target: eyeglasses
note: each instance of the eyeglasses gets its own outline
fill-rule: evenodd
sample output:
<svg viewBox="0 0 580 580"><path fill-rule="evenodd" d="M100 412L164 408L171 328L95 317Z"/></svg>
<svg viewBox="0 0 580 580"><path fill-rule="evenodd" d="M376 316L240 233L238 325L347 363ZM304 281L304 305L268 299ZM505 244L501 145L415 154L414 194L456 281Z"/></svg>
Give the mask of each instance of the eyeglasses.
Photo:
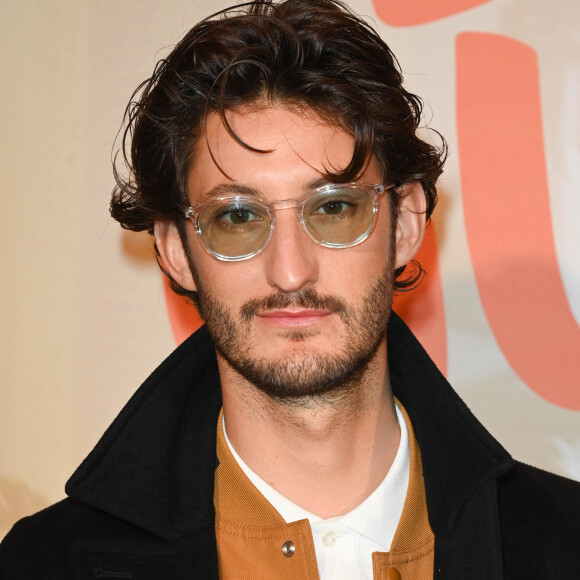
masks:
<svg viewBox="0 0 580 580"><path fill-rule="evenodd" d="M310 238L319 245L331 248L347 248L361 243L369 237L375 225L380 195L393 188L384 185L356 182L345 184L329 184L318 188L304 198L267 203L256 197L243 195L216 198L209 203L185 209L185 218L191 221L205 248L215 258L225 261L239 261L251 258L263 251L271 239L276 220L275 211L285 209L295 209L299 221Z"/></svg>

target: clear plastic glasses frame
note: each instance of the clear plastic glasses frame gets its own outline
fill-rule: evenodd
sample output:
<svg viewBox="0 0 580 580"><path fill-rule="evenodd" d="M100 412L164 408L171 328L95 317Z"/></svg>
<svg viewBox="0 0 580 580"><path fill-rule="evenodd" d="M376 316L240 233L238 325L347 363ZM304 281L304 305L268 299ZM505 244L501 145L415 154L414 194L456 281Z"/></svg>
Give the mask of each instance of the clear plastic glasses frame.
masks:
<svg viewBox="0 0 580 580"><path fill-rule="evenodd" d="M328 184L315 189L305 197L268 203L252 195L237 195L218 197L207 203L185 209L184 217L191 221L207 252L221 261L238 261L250 259L264 250L272 237L276 222L276 211L294 208L298 220L309 237L320 246L339 249L355 246L365 241L373 231L379 207L380 197L394 186L353 182L344 184ZM354 222L353 215L358 221Z"/></svg>

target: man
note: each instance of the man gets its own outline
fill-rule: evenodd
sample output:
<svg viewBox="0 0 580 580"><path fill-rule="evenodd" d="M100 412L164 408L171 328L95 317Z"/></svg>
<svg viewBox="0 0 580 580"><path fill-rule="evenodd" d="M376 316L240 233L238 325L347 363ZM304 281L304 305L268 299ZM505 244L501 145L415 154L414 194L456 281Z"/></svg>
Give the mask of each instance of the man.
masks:
<svg viewBox="0 0 580 580"><path fill-rule="evenodd" d="M219 578L356 579L577 578L580 572L580 485L515 462L469 413L390 306L394 289L413 286L421 272L407 267L419 247L435 201L444 155L415 136L421 110L419 99L405 91L395 58L374 31L334 0L289 0L276 4L261 0L215 16L194 27L155 71L128 110L127 143L131 137L128 180L118 172L111 213L125 228L154 232L160 264L176 291L193 298L206 324L167 359L144 383L67 485L68 499L16 525L2 545L2 578Z"/></svg>

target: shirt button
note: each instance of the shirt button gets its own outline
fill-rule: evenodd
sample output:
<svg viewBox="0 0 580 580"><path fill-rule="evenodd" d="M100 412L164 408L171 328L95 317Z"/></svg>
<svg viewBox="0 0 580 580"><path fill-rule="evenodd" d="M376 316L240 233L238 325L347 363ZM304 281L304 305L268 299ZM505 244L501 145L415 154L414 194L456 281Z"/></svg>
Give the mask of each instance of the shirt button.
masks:
<svg viewBox="0 0 580 580"><path fill-rule="evenodd" d="M332 547L336 544L337 540L337 534L334 532L327 532L323 537L323 545L327 547Z"/></svg>
<svg viewBox="0 0 580 580"><path fill-rule="evenodd" d="M392 567L390 567L387 571L386 576L386 580L402 580L401 574L399 572L396 568Z"/></svg>
<svg viewBox="0 0 580 580"><path fill-rule="evenodd" d="M283 545L282 547L282 551L285 556L289 558L293 556L295 552L295 547L294 543L290 541L286 541Z"/></svg>

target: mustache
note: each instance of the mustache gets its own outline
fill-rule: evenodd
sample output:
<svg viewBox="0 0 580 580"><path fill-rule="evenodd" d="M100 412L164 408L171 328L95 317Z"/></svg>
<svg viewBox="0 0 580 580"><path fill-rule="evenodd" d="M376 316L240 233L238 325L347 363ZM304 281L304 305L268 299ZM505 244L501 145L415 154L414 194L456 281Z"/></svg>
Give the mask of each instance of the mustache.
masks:
<svg viewBox="0 0 580 580"><path fill-rule="evenodd" d="M240 309L241 319L247 322L254 316L260 313L271 310L281 310L286 308L295 307L318 310L326 310L337 313L340 317L346 320L349 317L350 309L345 301L335 296L321 295L313 289L306 289L299 292L290 294L278 291L266 297L253 299L246 302Z"/></svg>

